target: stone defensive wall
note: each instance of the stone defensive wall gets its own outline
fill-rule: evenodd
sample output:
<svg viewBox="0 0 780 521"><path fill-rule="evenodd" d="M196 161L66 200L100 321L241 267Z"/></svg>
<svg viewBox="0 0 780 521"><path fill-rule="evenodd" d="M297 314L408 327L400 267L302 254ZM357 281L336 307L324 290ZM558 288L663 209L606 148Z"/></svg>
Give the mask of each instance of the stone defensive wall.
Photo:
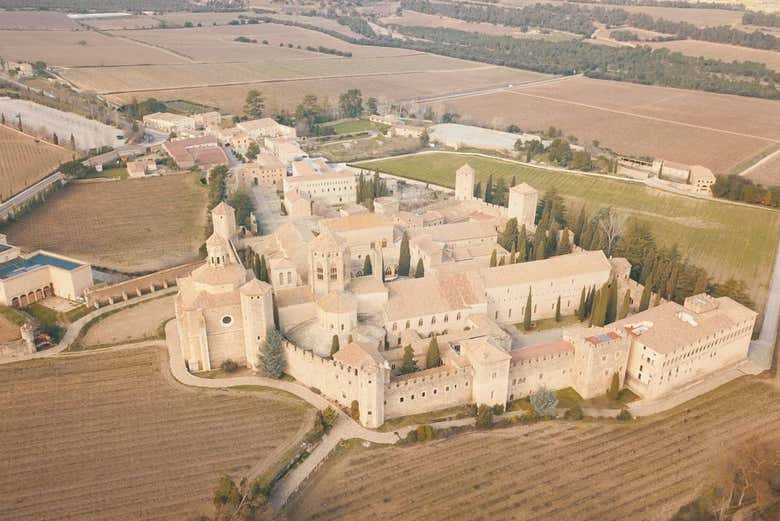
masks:
<svg viewBox="0 0 780 521"><path fill-rule="evenodd" d="M97 308L151 293L177 285L177 278L189 275L193 270L202 265L204 261L185 264L159 271L111 285L99 285L87 290L85 293L86 305Z"/></svg>
<svg viewBox="0 0 780 521"><path fill-rule="evenodd" d="M472 367L452 368L444 367L430 369L394 378L385 386L385 419L423 413L473 403L472 390L473 372Z"/></svg>

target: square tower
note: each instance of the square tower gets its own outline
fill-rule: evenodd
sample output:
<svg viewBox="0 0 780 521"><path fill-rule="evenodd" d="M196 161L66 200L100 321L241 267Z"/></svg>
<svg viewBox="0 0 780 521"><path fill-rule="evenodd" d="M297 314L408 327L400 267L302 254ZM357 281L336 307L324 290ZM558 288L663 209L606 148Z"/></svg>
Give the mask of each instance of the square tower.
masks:
<svg viewBox="0 0 780 521"><path fill-rule="evenodd" d="M475 171L467 162L456 171L455 196L457 200L469 200L474 198L475 175Z"/></svg>
<svg viewBox="0 0 780 521"><path fill-rule="evenodd" d="M529 227L534 226L539 195L538 191L526 183L522 183L509 189L508 214L508 218L517 218L518 227L524 226Z"/></svg>

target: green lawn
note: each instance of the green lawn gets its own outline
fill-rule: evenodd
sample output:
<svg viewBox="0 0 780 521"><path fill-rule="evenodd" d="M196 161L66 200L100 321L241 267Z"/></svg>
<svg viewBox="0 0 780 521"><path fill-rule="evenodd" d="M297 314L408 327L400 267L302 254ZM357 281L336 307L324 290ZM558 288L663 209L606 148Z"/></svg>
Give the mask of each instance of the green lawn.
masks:
<svg viewBox="0 0 780 521"><path fill-rule="evenodd" d="M724 280L730 277L744 280L758 306L763 309L780 229L780 212L770 209L734 205L668 193L637 184L599 177L566 173L519 165L505 160L441 152L362 162L354 165L454 188L454 171L467 161L476 170L477 178L484 186L491 173L495 179L502 176L509 182L514 175L518 183L525 181L542 192L554 187L566 200L570 219L575 220L580 207L584 205L588 211L611 206L628 217L646 222L651 227L660 245L671 246L676 243L682 252L694 263L706 269L715 280Z"/></svg>
<svg viewBox="0 0 780 521"><path fill-rule="evenodd" d="M337 134L346 134L362 132L373 130L383 131L388 127L385 125L373 122L366 119L350 119L348 120L343 120L332 124L328 124L328 126L332 126Z"/></svg>

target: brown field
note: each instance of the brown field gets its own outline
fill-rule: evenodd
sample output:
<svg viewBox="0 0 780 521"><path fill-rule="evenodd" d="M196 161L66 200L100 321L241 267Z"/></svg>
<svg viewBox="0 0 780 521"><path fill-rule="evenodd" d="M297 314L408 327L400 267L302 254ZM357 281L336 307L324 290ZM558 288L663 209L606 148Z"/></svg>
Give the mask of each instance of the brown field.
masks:
<svg viewBox="0 0 780 521"><path fill-rule="evenodd" d="M0 397L4 418L0 426L0 517L5 521L56 519L60 521L111 520L115 521L190 520L196 513L209 513L215 483L224 474L239 477L257 463L266 469L276 464L283 452L297 442L310 424L311 411L306 404L289 395L272 392L237 393L186 388L172 381L163 351L152 348L16 363L0 367L0 374L7 390Z"/></svg>
<svg viewBox="0 0 780 521"><path fill-rule="evenodd" d="M678 41L647 43L645 44L655 48L664 47L683 54L698 57L712 58L727 61L751 61L765 64L769 68L780 71L780 52L774 51L755 49L733 45L705 42L694 40L680 40Z"/></svg>
<svg viewBox="0 0 780 521"><path fill-rule="evenodd" d="M493 431L460 435L451 439L398 448L350 449L326 463L289 510L291 520L433 519L521 519L525 521L571 520L582 521L667 520L683 504L704 490L709 467L717 456L744 437L762 435L777 438L780 425L780 393L771 384L752 378L742 378L668 413L626 424L609 421L568 422L554 421Z"/></svg>
<svg viewBox="0 0 780 521"><path fill-rule="evenodd" d="M95 265L127 272L152 271L194 260L198 257L198 249L202 243L206 219L206 190L199 185L199 177L196 173L128 180L85 182L71 184L53 195L48 202L5 228L9 241L26 249L43 248L90 262Z"/></svg>
<svg viewBox="0 0 780 521"><path fill-rule="evenodd" d="M148 339L157 335L161 324L175 316L174 307L174 296L172 295L146 301L136 305L118 311L92 325L84 336L82 344L92 347L97 346L112 345Z"/></svg>
<svg viewBox="0 0 780 521"><path fill-rule="evenodd" d="M18 326L1 314L0 315L0 344L1 344L17 340L21 338L20 330Z"/></svg>
<svg viewBox="0 0 780 521"><path fill-rule="evenodd" d="M0 29L29 30L73 30L79 26L63 13L52 11L0 11Z"/></svg>
<svg viewBox="0 0 780 521"><path fill-rule="evenodd" d="M72 153L64 148L41 141L6 126L0 124L0 202L4 201L47 176L61 163L70 159ZM6 120L10 122L12 115L6 114Z"/></svg>
<svg viewBox="0 0 780 521"><path fill-rule="evenodd" d="M745 174L747 178L757 183L767 186L776 186L780 185L780 148L778 151L768 156L765 161L758 163Z"/></svg>
<svg viewBox="0 0 780 521"><path fill-rule="evenodd" d="M596 140L621 153L651 156L707 166L717 173L723 173L780 140L780 104L774 101L693 91L606 81L578 77L537 86L530 86L497 93L460 98L431 104L437 112L449 110L459 113L463 118L498 127L504 127L512 123L529 130L545 129L553 125L587 143Z"/></svg>
<svg viewBox="0 0 780 521"><path fill-rule="evenodd" d="M135 43L125 39L112 37L92 31L0 31L0 55L9 60L35 61L40 59L50 65L63 66L99 66L141 64L169 64L186 62L186 60L171 53L148 46ZM79 45L79 41L84 41L85 45Z"/></svg>
<svg viewBox="0 0 780 521"><path fill-rule="evenodd" d="M519 28L489 23L476 23L448 17L404 10L402 16L392 15L381 19L381 23L408 26L418 26L447 28L470 32L482 33L495 36L512 36L518 38L538 38L558 40L580 38L580 35L555 31L547 35L542 34L537 30L530 30L524 33Z"/></svg>
<svg viewBox="0 0 780 521"><path fill-rule="evenodd" d="M287 14L275 13L271 15L274 19L296 22L309 25L336 32L345 36L359 39L364 36L354 32L348 27L337 22L336 20L317 16L306 16L299 14Z"/></svg>

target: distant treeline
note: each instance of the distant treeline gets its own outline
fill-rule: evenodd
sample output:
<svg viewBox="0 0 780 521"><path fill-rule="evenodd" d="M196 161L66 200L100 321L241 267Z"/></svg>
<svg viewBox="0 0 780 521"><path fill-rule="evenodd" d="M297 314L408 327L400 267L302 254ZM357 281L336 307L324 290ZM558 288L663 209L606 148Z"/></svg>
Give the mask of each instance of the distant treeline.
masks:
<svg viewBox="0 0 780 521"><path fill-rule="evenodd" d="M335 20L340 24L350 28L354 32L362 35L368 38L373 38L377 36L366 20L362 18L349 16L339 16Z"/></svg>
<svg viewBox="0 0 780 521"><path fill-rule="evenodd" d="M770 34L758 31L746 32L726 25L701 28L686 22L678 22L662 19L656 19L646 13L631 13L623 9L612 9L596 5L587 8L571 4L537 4L517 9L493 6L480 6L472 4L439 3L426 0L401 0L401 8L429 14L441 15L473 22L483 22L520 27L532 26L570 32L589 37L596 29L595 23L603 24L608 27L627 26L673 35L680 39L691 39L742 46L759 49L780 50L780 39Z"/></svg>
<svg viewBox="0 0 780 521"><path fill-rule="evenodd" d="M712 187L712 192L716 197L753 204L755 204L777 208L780 207L780 187L776 187L766 188L738 175L730 175L726 176L718 176L716 181Z"/></svg>
<svg viewBox="0 0 780 521"><path fill-rule="evenodd" d="M760 12L748 11L743 16L743 24L748 25L753 25L771 27L780 27L780 14Z"/></svg>
<svg viewBox="0 0 780 521"><path fill-rule="evenodd" d="M671 7L674 8L699 8L714 9L734 11L743 11L747 8L742 4L701 1L671 0L565 0L571 3L598 4L603 4L621 6Z"/></svg>
<svg viewBox="0 0 780 521"><path fill-rule="evenodd" d="M691 57L664 48L654 49L647 47L612 47L588 44L578 41L553 42L535 39L520 39L507 36L493 36L450 29L411 26L394 28L398 32L415 39L384 41L384 45L394 44L403 47L458 58L548 73L567 75L581 73L594 78L658 85L780 100L780 93L775 84L780 82L780 74L759 63L751 62L727 62L719 60Z"/></svg>
<svg viewBox="0 0 780 521"><path fill-rule="evenodd" d="M0 8L7 9L24 9L59 10L76 13L94 11L131 11L135 12L146 11L188 11L193 9L193 4L186 0L0 0Z"/></svg>

